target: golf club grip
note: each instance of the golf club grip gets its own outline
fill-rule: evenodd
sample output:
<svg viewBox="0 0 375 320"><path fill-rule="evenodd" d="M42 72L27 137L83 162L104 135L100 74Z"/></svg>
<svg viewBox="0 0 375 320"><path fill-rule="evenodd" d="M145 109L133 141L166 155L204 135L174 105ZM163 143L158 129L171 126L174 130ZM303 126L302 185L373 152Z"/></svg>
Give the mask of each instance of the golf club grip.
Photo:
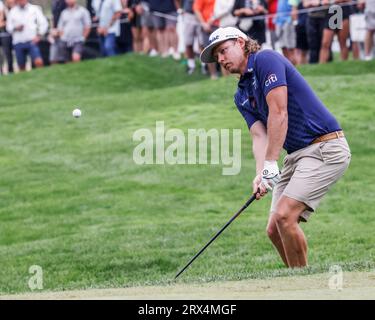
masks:
<svg viewBox="0 0 375 320"><path fill-rule="evenodd" d="M256 199L256 194L253 194L247 201L239 211L234 215L232 217L215 235L216 236L212 237L210 241L193 257L188 263L175 277L175 279L186 270L201 253L218 237L234 220Z"/></svg>

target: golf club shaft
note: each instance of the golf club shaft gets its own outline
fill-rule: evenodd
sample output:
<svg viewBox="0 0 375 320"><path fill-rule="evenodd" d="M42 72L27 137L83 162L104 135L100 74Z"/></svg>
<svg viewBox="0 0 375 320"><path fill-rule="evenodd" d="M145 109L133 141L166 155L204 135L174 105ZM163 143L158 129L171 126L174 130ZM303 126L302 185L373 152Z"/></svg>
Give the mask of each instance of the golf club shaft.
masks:
<svg viewBox="0 0 375 320"><path fill-rule="evenodd" d="M216 239L241 213L256 199L256 194L253 194L240 210L227 222L205 246L191 259L188 263L175 277L175 279L186 270L199 255Z"/></svg>

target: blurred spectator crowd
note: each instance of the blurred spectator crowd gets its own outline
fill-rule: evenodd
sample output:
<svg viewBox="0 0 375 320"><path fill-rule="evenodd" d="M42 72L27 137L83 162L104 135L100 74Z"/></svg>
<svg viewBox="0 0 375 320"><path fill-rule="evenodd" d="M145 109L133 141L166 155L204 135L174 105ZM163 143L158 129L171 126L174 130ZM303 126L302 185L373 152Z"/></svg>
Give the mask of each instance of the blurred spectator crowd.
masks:
<svg viewBox="0 0 375 320"><path fill-rule="evenodd" d="M207 44L210 33L220 27L235 26L257 41L264 48L271 48L281 51L293 64L316 63L325 63L333 60L333 44L335 44L342 60L347 60L351 50L353 59L373 60L373 46L375 27L375 0L167 0L87 0L85 4L72 0L51 0L51 17L47 18L40 7L26 0L0 0L0 73L7 73L59 63L76 62L86 59L111 56L133 52L151 56L172 57L176 60L184 59L188 73L193 74L196 69L196 59L201 49ZM200 70L215 80L221 71L216 64L200 65Z"/></svg>

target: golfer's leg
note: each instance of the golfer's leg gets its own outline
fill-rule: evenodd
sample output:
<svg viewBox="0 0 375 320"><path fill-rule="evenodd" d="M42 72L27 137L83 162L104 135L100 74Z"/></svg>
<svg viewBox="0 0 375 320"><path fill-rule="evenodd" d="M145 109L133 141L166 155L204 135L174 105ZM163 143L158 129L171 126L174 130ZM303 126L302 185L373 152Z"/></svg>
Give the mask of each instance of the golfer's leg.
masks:
<svg viewBox="0 0 375 320"><path fill-rule="evenodd" d="M283 245L287 262L289 267L303 267L307 265L307 242L304 234L298 223L300 218L301 213L307 209L306 205L303 203L283 195L279 200L276 207L276 212L274 213L274 217Z"/></svg>
<svg viewBox="0 0 375 320"><path fill-rule="evenodd" d="M270 211L270 215L268 220L267 229L267 234L273 244L277 250L282 260L287 267L289 266L287 258L285 252L284 246L277 227L275 214L277 211L277 205L285 189L289 183L294 171L294 162L290 156L286 156L283 162L283 167L281 171L281 179L275 187L272 192L272 201Z"/></svg>
<svg viewBox="0 0 375 320"><path fill-rule="evenodd" d="M268 236L273 244L277 250L285 265L287 267L289 266L288 263L285 252L284 248L276 223L275 218L273 213L271 213L268 223L266 231Z"/></svg>

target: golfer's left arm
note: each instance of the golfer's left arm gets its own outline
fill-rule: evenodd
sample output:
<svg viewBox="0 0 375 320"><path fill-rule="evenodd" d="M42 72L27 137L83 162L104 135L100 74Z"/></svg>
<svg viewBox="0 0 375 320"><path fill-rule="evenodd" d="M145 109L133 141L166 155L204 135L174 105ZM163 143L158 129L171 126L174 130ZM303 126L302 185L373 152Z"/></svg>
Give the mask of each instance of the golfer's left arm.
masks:
<svg viewBox="0 0 375 320"><path fill-rule="evenodd" d="M266 99L268 105L269 113L267 123L267 144L265 158L266 161L277 161L279 157L284 144L288 128L287 98L288 96L287 90L287 86L280 86L273 89L267 94Z"/></svg>
<svg viewBox="0 0 375 320"><path fill-rule="evenodd" d="M271 90L270 90L266 97L266 100L268 105L269 111L267 123L267 141L264 165L262 173L261 183L268 190L273 190L273 189L280 179L280 173L277 162L286 137L288 126L287 101L287 86L279 86Z"/></svg>

